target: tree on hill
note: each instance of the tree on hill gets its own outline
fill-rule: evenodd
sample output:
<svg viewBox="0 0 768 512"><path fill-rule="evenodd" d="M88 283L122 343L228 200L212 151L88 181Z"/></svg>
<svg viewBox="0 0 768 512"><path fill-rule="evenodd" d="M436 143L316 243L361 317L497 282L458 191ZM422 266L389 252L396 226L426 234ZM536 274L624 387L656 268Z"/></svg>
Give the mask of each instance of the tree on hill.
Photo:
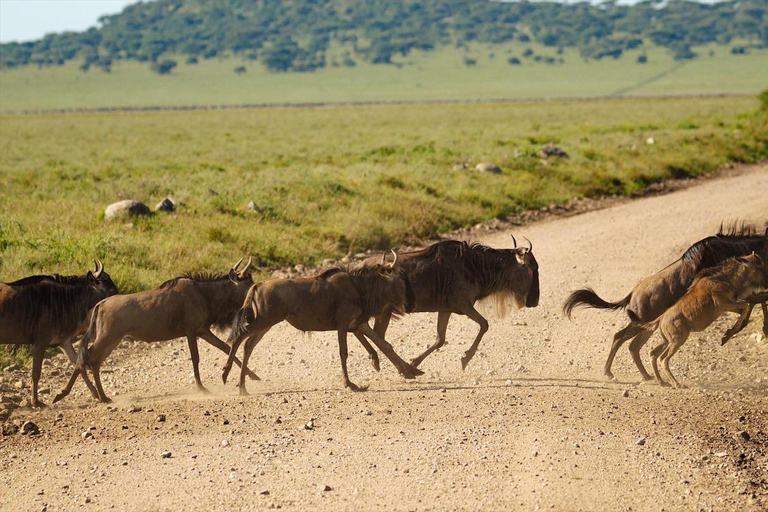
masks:
<svg viewBox="0 0 768 512"><path fill-rule="evenodd" d="M463 49L472 42L497 44L509 41L534 42L557 49L574 48L586 59L616 58L645 42L664 47L678 59L696 58L693 48L711 43L728 44L735 40L746 40L752 46L768 47L768 2L764 0L730 0L705 4L687 0L644 0L633 5L621 5L611 0L599 4L484 0L371 0L352 2L345 0L157 0L129 5L121 13L100 18L100 28L48 35L38 41L0 44L0 70L30 65L57 66L73 60L81 60L83 69L96 66L108 71L117 60L136 60L159 68L159 63L181 56L188 62L233 55L260 61L268 69L276 72L311 71L326 66L328 48L340 46L350 55L342 57L346 66L363 60L375 64L389 64L415 50L430 51L445 45Z"/></svg>

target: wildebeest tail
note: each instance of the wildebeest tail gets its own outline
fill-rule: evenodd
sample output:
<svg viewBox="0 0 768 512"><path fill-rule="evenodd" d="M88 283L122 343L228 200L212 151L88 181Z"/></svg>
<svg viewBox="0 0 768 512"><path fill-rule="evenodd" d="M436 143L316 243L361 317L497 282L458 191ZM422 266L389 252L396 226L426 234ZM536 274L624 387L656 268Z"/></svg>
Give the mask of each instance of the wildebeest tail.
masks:
<svg viewBox="0 0 768 512"><path fill-rule="evenodd" d="M256 319L256 306L254 301L258 288L258 284L254 284L249 290L244 301L242 306L235 315L227 342L231 346L239 338L249 333L249 325Z"/></svg>
<svg viewBox="0 0 768 512"><path fill-rule="evenodd" d="M626 308L631 298L632 293L628 294L625 298L617 302L608 302L602 299L590 288L587 288L574 291L564 303L563 310L564 314L570 319L573 309L580 306L586 306L601 309L612 309L614 310Z"/></svg>
<svg viewBox="0 0 768 512"><path fill-rule="evenodd" d="M89 326L84 334L79 347L76 365L79 370L85 371L89 364L88 357L88 346L95 336L99 304L97 304L90 312Z"/></svg>

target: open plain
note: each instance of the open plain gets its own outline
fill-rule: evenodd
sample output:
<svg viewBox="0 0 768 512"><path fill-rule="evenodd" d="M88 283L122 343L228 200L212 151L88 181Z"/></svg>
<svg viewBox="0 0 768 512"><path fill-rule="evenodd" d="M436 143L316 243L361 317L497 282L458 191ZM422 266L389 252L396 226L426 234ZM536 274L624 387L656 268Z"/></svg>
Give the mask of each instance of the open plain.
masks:
<svg viewBox="0 0 768 512"><path fill-rule="evenodd" d="M763 164L671 194L630 201L607 209L515 228L514 234L530 237L541 272L541 302L537 308L513 312L504 319L491 319L491 327L470 366L462 373L459 358L477 332L474 322L452 316L446 347L423 362L424 377L406 383L386 361L379 375L372 370L361 347L351 342L350 375L357 383L370 384L369 392L342 392L335 332L306 335L284 326L273 329L255 351L250 366L264 380L248 382L251 397L239 397L234 385L221 386L219 375L225 357L210 347L202 347L201 368L212 395L196 394L186 344L182 339L159 345L125 341L104 368L106 390L116 401L110 406L94 403L80 382L67 400L41 411L16 409L3 430L30 419L40 427L39 437L14 433L0 438L0 508L7 510L119 509L124 510L208 510L217 506L233 509L417 510L534 509L581 510L766 510L768 498L768 345L760 333L761 315L723 348L718 337L736 316L724 317L704 333L693 335L672 362L673 371L690 389L663 389L654 384L638 385L639 376L624 347L613 365L620 382L607 382L601 374L611 337L626 322L623 313L578 310L572 323L559 310L569 291L588 284L609 301L623 297L639 279L675 260L691 243L715 231L722 221L745 219L764 227L768 210L768 168ZM387 338L405 358L414 356L434 339L435 314L409 315L392 325ZM70 365L57 356L43 367L43 388L50 389L47 400L62 386ZM4 394L19 380L28 381L27 369L1 373ZM509 232L491 233L477 241L500 247L510 245Z"/></svg>

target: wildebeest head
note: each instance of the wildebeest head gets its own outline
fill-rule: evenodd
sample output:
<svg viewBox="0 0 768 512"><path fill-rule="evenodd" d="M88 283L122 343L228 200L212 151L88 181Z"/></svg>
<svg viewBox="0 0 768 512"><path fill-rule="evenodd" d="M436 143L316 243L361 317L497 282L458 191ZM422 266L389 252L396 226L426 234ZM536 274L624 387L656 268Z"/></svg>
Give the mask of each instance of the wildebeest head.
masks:
<svg viewBox="0 0 768 512"><path fill-rule="evenodd" d="M249 257L249 260L245 267L241 270L238 270L238 268L244 259L242 258L230 269L228 274L230 281L237 285L245 285L246 281L248 283L245 289L249 288L252 283L252 277L249 269L253 259Z"/></svg>
<svg viewBox="0 0 768 512"><path fill-rule="evenodd" d="M739 271L740 277L737 281L742 283L746 293L768 289L768 269L765 265L761 257L754 252L750 255L736 258L740 265Z"/></svg>
<svg viewBox="0 0 768 512"><path fill-rule="evenodd" d="M86 278L89 284L97 290L98 293L104 297L115 295L119 293L118 289L112 280L109 274L104 271L103 264L98 260L94 261L95 267L93 271L89 270L86 275Z"/></svg>
<svg viewBox="0 0 768 512"><path fill-rule="evenodd" d="M390 264L380 264L375 267L380 276L384 277L388 293L386 294L392 298L392 305L396 314L401 315L407 313L411 313L415 308L415 295L409 279L405 270L400 267L396 267L397 259L397 254L393 249L394 259Z"/></svg>
<svg viewBox="0 0 768 512"><path fill-rule="evenodd" d="M537 307L540 298L539 275L539 269L537 261L532 252L532 243L526 238L528 245L527 247L518 247L515 237L511 235L514 243L514 248L510 251L514 252L515 258L517 264L514 268L510 269L511 272L520 276L519 279L522 284L528 283L527 294L526 293L525 307Z"/></svg>

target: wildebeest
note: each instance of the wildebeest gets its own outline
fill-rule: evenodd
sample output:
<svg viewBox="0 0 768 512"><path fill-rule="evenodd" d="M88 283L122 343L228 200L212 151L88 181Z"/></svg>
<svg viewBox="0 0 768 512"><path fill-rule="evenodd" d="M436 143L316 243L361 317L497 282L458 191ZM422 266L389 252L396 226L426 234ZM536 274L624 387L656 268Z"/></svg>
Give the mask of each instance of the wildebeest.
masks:
<svg viewBox="0 0 768 512"><path fill-rule="evenodd" d="M421 250L401 253L397 260L397 266L405 271L413 287L416 299L414 312L438 312L436 342L423 353L410 362L417 368L427 356L444 344L448 322L451 314L465 315L477 323L480 329L473 343L461 359L463 370L473 357L483 336L488 329L488 322L475 308L476 301L494 300L499 314L503 316L508 306L525 307L536 307L540 298L538 264L532 252L532 243L527 247L518 247L513 235L514 249L496 249L480 244L461 241L441 241ZM376 317L374 331L384 337L392 316L386 313ZM378 264L380 259L373 257L363 261L360 266L365 267Z"/></svg>
<svg viewBox="0 0 768 512"><path fill-rule="evenodd" d="M612 363L618 350L624 342L631 339L629 351L644 380L653 379L645 369L640 358L640 350L653 334L652 330L644 329L643 325L652 322L684 295L700 271L713 267L731 257L748 255L755 252L763 258L768 260L768 232L760 236L752 226L742 225L726 231L722 226L717 234L700 240L687 249L681 258L660 271L640 281L625 298L617 302L608 302L602 299L590 288L581 289L574 292L567 299L563 308L565 315L570 318L574 308L582 305L602 309L625 309L630 321L628 325L616 333L604 369L604 374L611 379L615 379L611 369ZM724 342L739 330L738 323L724 335ZM764 329L768 334L768 317L764 322Z"/></svg>
<svg viewBox="0 0 768 512"><path fill-rule="evenodd" d="M85 330L89 310L101 300L119 292L100 262L95 262L95 269L82 276L32 276L10 283L0 284L0 344L32 345L33 364L32 373L32 395L31 404L35 407L44 405L38 398L38 387L45 350L50 346L60 346L63 352L74 362L74 352L70 340ZM89 384L92 394L97 392Z"/></svg>
<svg viewBox="0 0 768 512"><path fill-rule="evenodd" d="M241 260L227 272L216 274L187 274L167 281L158 288L130 294L110 297L98 303L92 311L89 325L78 351L78 367L73 374L67 387L56 399L61 399L69 392L78 372L85 374L88 367L92 370L99 399L103 402L110 402L105 394L100 381L100 366L126 335L145 342L163 341L186 336L192 360L195 380L198 390L206 391L200 379L197 337L201 338L229 355L231 349L210 331L211 326L226 327L232 320L253 282L249 271L250 261L242 270L238 270Z"/></svg>
<svg viewBox="0 0 768 512"><path fill-rule="evenodd" d="M686 341L690 333L702 331L723 314L729 311L744 314L749 306L748 297L757 292L768 288L768 274L761 258L757 254L727 259L718 265L702 271L696 278L686 293L657 319L643 327L652 332L658 328L664 341L651 351L652 366L658 383L663 386L670 386L661 378L656 360L660 359L667 377L675 387L682 387L670 371L669 364L670 359Z"/></svg>
<svg viewBox="0 0 768 512"><path fill-rule="evenodd" d="M344 387L356 391L364 389L351 382L347 372L347 332L353 332L368 350L372 350L365 340L366 335L382 351L404 377L412 378L423 373L408 364L395 353L390 344L372 330L368 324L370 318L384 313L398 315L405 314L413 309L413 292L407 277L403 272L388 266L378 266L347 272L340 269L331 269L315 277L294 279L272 279L253 285L235 319L229 339L232 349L221 378L226 382L237 349L246 339L239 384L240 394L248 395L245 386L245 371L252 351L265 334L276 324L286 321L301 331L337 331Z"/></svg>

